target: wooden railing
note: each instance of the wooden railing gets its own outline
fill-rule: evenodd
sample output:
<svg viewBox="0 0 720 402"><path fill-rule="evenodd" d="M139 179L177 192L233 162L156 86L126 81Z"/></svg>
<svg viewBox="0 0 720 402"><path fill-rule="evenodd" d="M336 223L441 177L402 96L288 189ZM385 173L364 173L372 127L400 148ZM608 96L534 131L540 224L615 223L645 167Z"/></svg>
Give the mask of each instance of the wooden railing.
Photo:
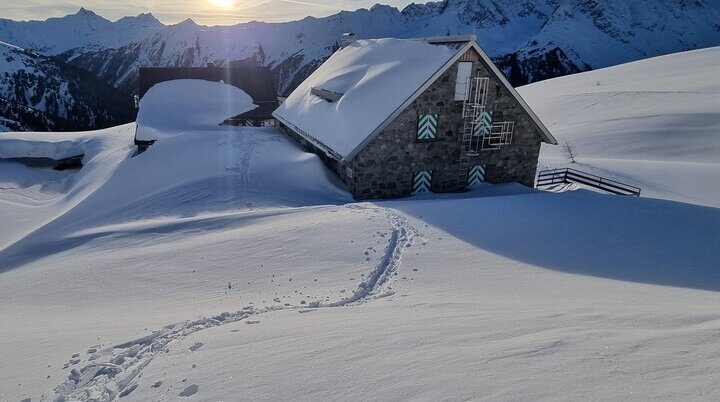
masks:
<svg viewBox="0 0 720 402"><path fill-rule="evenodd" d="M640 196L641 190L640 188L574 169L570 168L556 169L541 171L538 175L536 186L538 188L555 184L572 183L576 183L586 185L592 187L611 193L621 195Z"/></svg>

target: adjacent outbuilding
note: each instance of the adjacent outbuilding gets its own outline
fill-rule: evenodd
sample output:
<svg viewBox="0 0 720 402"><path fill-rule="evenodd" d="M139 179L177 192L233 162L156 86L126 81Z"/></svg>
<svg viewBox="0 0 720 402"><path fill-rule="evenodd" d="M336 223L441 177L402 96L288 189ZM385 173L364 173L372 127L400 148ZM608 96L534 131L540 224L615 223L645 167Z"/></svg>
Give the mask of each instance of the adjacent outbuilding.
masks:
<svg viewBox="0 0 720 402"><path fill-rule="evenodd" d="M359 40L345 44L296 89L273 114L284 132L323 158L326 164L340 177L357 199L392 198L427 192L460 192L481 183L519 182L528 186L534 185L541 142L557 144L555 139L479 46L474 36L413 39L387 39Z"/></svg>
<svg viewBox="0 0 720 402"><path fill-rule="evenodd" d="M210 64L206 67L178 67L140 68L138 94L137 102L139 107L149 108L148 103L153 103L145 98L148 94L157 96L157 88L162 87L166 92L172 82L185 81L202 81L217 85L206 85L210 90L179 92L173 97L166 98L163 102L167 104L183 105L182 110L173 111L166 107L170 114L166 119L182 121L195 118L199 115L206 117L212 116L215 120L210 123L215 126L223 125L238 126L267 126L275 123L272 113L279 105L275 83L269 68L261 66L215 66ZM148 130L140 130L134 140L141 152L158 140L157 136ZM249 108L246 101L238 102L236 93L243 93L250 102ZM206 113L214 109L218 113ZM216 90L223 86L227 87L223 90ZM139 114L147 114L140 110Z"/></svg>

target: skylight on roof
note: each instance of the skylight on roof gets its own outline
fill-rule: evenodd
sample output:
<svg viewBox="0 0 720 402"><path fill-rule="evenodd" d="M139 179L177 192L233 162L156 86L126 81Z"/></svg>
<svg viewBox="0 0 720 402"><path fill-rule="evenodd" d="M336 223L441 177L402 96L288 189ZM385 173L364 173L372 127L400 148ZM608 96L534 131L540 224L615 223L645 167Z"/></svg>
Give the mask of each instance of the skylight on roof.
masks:
<svg viewBox="0 0 720 402"><path fill-rule="evenodd" d="M340 100L344 94L337 92L321 88L315 87L311 87L311 94L319 97L329 102L336 102Z"/></svg>

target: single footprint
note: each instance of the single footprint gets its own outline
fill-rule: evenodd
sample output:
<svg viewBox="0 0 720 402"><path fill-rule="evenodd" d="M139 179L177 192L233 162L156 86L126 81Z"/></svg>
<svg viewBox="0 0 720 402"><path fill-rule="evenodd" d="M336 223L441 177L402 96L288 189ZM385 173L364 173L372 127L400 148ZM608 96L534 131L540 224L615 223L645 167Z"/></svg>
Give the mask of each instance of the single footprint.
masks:
<svg viewBox="0 0 720 402"><path fill-rule="evenodd" d="M194 384L187 386L180 394L179 392L179 396L184 397L188 397L193 395L197 393L199 386L195 384Z"/></svg>
<svg viewBox="0 0 720 402"><path fill-rule="evenodd" d="M191 349L189 350L193 352L201 348L204 344L199 342L198 342L188 348Z"/></svg>
<svg viewBox="0 0 720 402"><path fill-rule="evenodd" d="M128 395L134 391L138 386L139 385L135 382L132 382L127 386L120 392L119 397L122 398Z"/></svg>

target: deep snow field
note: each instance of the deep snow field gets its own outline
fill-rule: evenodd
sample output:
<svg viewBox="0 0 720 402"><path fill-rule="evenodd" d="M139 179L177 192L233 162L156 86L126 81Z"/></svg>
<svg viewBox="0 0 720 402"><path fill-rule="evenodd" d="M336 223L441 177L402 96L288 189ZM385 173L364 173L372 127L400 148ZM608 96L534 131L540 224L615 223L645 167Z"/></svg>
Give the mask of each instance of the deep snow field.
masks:
<svg viewBox="0 0 720 402"><path fill-rule="evenodd" d="M520 88L519 92L557 138L561 146L542 145L541 168L570 167L641 187L643 195L704 205L720 206L720 81L718 70L720 63L720 49L716 47L658 57L562 78L548 80ZM566 140L577 149L577 163L570 165L562 154L562 145Z"/></svg>
<svg viewBox="0 0 720 402"><path fill-rule="evenodd" d="M270 128L195 128L164 136L144 154L133 156L134 124L91 133L12 133L0 135L0 157L83 151L85 167L78 171L58 173L0 160L0 400L226 400L700 400L715 401L720 393L720 213L718 144L720 77L708 72L720 55L718 48L663 57L533 85L520 90L561 142L567 138L577 144L581 168L615 175L643 188L643 198L606 195L584 189L561 192L539 191L512 184L489 186L461 195L434 195L382 202L353 202L318 160ZM565 162L554 149L543 150L543 163L561 165ZM703 180L686 180L675 168ZM664 127L687 128L682 134ZM620 106L606 99L624 99Z"/></svg>

